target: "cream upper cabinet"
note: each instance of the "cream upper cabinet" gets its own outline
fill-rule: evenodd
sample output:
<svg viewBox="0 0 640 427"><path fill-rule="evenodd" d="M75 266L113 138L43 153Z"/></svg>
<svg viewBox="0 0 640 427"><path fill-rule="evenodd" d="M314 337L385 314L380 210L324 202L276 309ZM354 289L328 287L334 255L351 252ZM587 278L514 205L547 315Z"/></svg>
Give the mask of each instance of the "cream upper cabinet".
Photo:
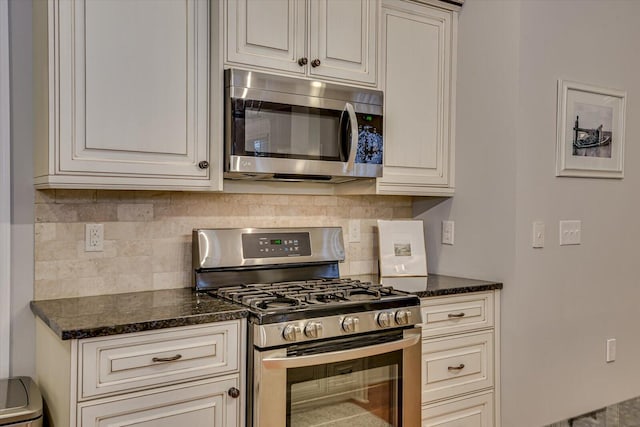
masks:
<svg viewBox="0 0 640 427"><path fill-rule="evenodd" d="M382 0L381 50L381 73L385 94L384 117L384 176L377 180L377 194L444 195L453 192L455 69L457 12L401 0Z"/></svg>
<svg viewBox="0 0 640 427"><path fill-rule="evenodd" d="M379 5L378 0L226 0L226 28L225 59L228 66L246 66L309 77L369 85L376 85L377 24Z"/></svg>
<svg viewBox="0 0 640 427"><path fill-rule="evenodd" d="M213 115L210 110L210 97L220 96L222 89L210 84L213 77L210 62L210 6L207 0L165 1L50 0L34 3L36 123L36 188L134 188L221 189L221 142L210 136Z"/></svg>

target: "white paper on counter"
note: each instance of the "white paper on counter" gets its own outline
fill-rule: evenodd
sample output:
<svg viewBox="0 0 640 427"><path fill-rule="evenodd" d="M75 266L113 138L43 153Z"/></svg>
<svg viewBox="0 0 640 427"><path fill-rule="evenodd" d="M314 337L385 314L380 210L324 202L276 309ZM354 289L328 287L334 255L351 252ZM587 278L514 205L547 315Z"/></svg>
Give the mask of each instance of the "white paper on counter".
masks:
<svg viewBox="0 0 640 427"><path fill-rule="evenodd" d="M378 220L379 249L380 261L380 276L385 277L412 276L427 276L427 262L425 245L424 240L424 230L423 221L419 220L407 220L399 221Z"/></svg>

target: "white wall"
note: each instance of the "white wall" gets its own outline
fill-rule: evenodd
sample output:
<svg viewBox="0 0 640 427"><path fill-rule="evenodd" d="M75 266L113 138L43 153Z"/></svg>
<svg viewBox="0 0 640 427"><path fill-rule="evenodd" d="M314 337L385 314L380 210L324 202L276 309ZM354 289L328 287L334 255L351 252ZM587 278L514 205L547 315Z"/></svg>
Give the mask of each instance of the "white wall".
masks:
<svg viewBox="0 0 640 427"><path fill-rule="evenodd" d="M8 4L6 0L0 0L0 378L7 377L9 373L10 349L10 264L10 234L11 228L10 219L11 215L10 208L10 142L9 61Z"/></svg>
<svg viewBox="0 0 640 427"><path fill-rule="evenodd" d="M29 0L9 0L11 59L11 107L12 225L11 306L11 374L33 376L35 371L35 322L28 303L33 297L34 262L33 207L34 198L33 177L33 139L32 40L31 7L33 3Z"/></svg>
<svg viewBox="0 0 640 427"><path fill-rule="evenodd" d="M423 214L431 237L429 263L431 271L501 279L506 283L502 295L502 420L505 427L541 426L640 395L640 337L637 331L637 315L640 292L637 268L637 244L640 240L640 226L635 222L640 205L640 151L635 143L640 130L636 119L640 109L635 101L640 90L638 43L640 36L640 2L601 0L509 0L466 0L460 19L458 82L456 196ZM624 180L555 178L556 85L559 78L626 90L628 94ZM558 221L562 219L582 219L582 246L558 246ZM440 220L453 219L456 224L455 247L440 246ZM531 249L531 230L534 219L546 222L546 248ZM617 362L605 364L605 339L614 336L619 344Z"/></svg>

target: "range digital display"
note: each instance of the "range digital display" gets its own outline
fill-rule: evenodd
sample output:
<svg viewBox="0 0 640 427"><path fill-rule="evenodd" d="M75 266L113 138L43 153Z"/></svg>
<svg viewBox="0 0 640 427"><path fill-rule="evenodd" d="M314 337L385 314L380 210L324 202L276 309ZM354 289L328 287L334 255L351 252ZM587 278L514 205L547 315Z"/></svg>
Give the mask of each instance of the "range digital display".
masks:
<svg viewBox="0 0 640 427"><path fill-rule="evenodd" d="M311 256L311 247L310 236L308 232L280 232L276 233L260 233L242 234L242 245L243 255L244 259L259 258Z"/></svg>

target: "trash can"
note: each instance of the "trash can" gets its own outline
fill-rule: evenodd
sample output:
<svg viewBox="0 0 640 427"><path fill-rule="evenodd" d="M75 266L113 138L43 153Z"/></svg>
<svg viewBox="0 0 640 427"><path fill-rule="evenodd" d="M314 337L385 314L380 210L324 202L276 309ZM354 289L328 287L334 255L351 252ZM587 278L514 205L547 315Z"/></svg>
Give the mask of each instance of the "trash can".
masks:
<svg viewBox="0 0 640 427"><path fill-rule="evenodd" d="M42 427L43 423L42 416L42 398L38 387L32 379L28 377L13 377L15 378L0 379L0 426L23 427Z"/></svg>

